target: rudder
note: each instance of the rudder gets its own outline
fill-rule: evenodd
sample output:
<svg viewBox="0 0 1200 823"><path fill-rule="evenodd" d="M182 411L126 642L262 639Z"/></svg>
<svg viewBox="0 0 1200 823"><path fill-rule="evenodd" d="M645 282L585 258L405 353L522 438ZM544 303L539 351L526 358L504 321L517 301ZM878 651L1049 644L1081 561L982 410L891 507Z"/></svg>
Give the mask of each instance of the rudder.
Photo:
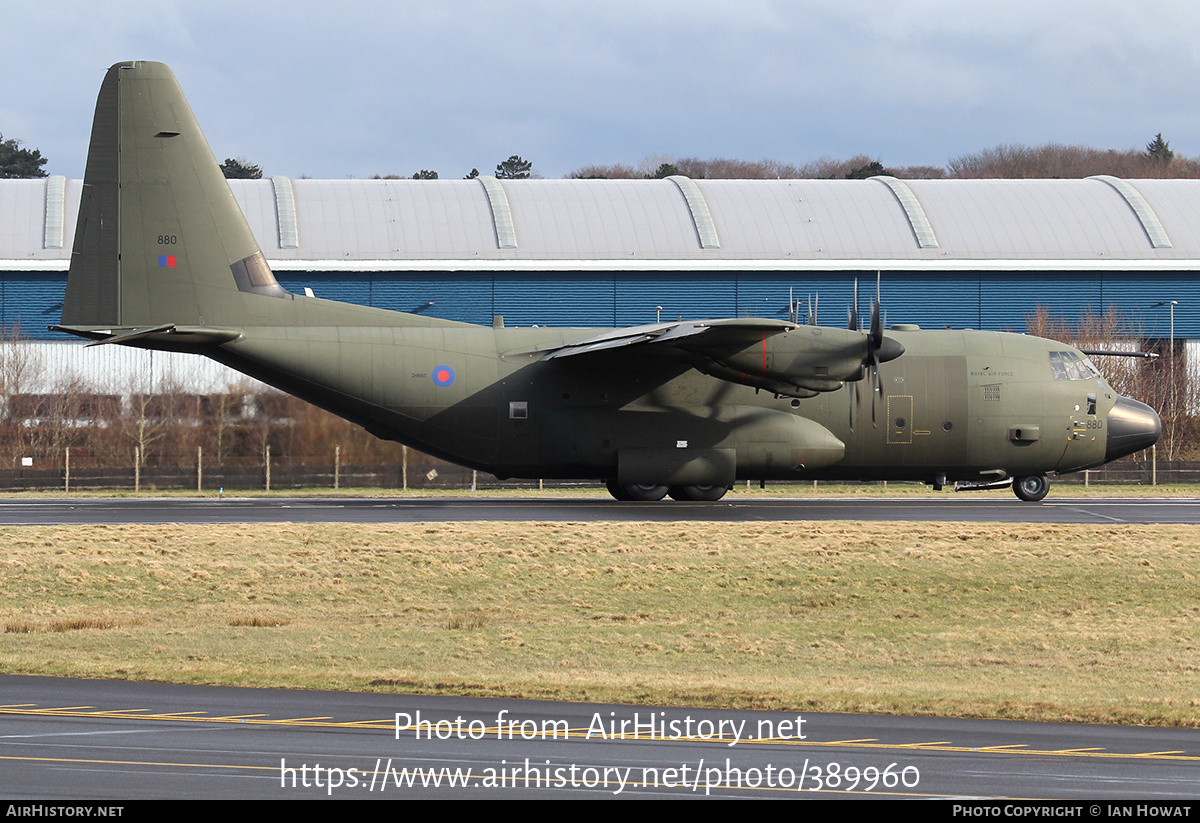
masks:
<svg viewBox="0 0 1200 823"><path fill-rule="evenodd" d="M109 69L98 96L62 317L63 326L130 329L154 325L225 326L267 322L277 304L267 298L291 297L275 280L171 70L160 62L120 62Z"/></svg>

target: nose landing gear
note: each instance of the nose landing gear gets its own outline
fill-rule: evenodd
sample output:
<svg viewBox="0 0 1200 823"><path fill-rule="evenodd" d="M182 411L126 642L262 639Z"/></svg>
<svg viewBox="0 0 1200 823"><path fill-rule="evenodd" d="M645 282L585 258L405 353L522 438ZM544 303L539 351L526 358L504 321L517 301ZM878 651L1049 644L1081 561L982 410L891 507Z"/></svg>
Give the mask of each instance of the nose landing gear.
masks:
<svg viewBox="0 0 1200 823"><path fill-rule="evenodd" d="M1037 502L1043 500L1047 495L1050 488L1050 482L1045 473L1014 478L1013 491L1019 499L1028 502Z"/></svg>

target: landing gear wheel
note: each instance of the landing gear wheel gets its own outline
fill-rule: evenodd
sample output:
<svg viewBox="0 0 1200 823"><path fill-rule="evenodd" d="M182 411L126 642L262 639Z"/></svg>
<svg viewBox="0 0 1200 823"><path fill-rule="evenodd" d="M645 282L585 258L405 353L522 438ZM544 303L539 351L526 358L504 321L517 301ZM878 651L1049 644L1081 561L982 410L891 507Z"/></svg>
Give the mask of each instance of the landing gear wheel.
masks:
<svg viewBox="0 0 1200 823"><path fill-rule="evenodd" d="M1044 473L1015 478L1013 484L1013 490L1017 497L1026 502L1037 502L1043 500L1047 495L1050 488L1050 482Z"/></svg>
<svg viewBox="0 0 1200 823"><path fill-rule="evenodd" d="M718 485L690 485L686 486L670 486L668 493L675 501L716 501L721 499L727 491L727 487Z"/></svg>
<svg viewBox="0 0 1200 823"><path fill-rule="evenodd" d="M626 490L626 487L618 483L614 479L606 480L606 487L611 496L618 501L630 501L633 499Z"/></svg>
<svg viewBox="0 0 1200 823"><path fill-rule="evenodd" d="M665 497L668 491L666 486L647 484L637 484L621 485L614 480L610 480L606 482L607 491L618 501L642 501L649 502L658 501Z"/></svg>

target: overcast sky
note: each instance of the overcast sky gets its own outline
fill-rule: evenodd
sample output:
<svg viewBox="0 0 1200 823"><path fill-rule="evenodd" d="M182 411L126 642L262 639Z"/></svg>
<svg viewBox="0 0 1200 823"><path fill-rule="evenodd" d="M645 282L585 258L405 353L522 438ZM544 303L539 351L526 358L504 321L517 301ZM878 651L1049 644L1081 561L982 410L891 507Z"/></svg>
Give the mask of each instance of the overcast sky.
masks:
<svg viewBox="0 0 1200 823"><path fill-rule="evenodd" d="M1179 154L1200 155L1200 4L1182 1L926 0L907 2L708 0L441 2L266 0L186 2L28 0L6 4L0 29L0 60L6 81L0 95L0 132L43 151L49 172L81 178L96 93L107 66L126 59L156 59L172 66L218 158L245 156L270 174L338 178L434 169L443 177L462 177L474 166L486 174L511 154L522 155L545 177L559 177L582 165L638 161L650 155L771 159L794 163L864 154L890 165L944 165L950 158L1002 143L1062 143L1140 149L1160 130Z"/></svg>

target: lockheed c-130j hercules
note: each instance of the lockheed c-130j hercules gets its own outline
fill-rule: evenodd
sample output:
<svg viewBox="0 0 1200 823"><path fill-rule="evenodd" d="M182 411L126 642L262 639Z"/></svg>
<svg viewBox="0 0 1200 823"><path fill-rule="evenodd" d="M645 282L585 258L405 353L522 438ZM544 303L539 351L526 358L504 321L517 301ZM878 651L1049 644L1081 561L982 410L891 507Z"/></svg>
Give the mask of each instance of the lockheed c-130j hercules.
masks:
<svg viewBox="0 0 1200 823"><path fill-rule="evenodd" d="M1160 420L1150 407L1114 392L1082 352L1064 343L1013 333L883 327L877 297L867 329L861 331L854 310L847 329L752 318L668 322L623 329L523 328L486 327L324 300L288 292L277 283L171 71L161 63L117 63L103 80L95 115L61 325L53 328L104 343L201 354L360 424L376 435L500 477L600 479L621 500L718 500L736 480L915 480L977 489L1011 483L1021 499L1039 500L1048 492L1048 475L1090 468L1148 447L1160 437Z"/></svg>

